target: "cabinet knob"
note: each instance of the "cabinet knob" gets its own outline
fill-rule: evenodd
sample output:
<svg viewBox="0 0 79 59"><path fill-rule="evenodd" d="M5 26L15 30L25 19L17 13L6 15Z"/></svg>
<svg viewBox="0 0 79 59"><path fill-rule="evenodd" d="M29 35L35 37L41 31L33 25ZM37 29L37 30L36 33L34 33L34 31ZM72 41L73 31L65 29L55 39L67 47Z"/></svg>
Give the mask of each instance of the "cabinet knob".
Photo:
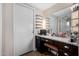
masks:
<svg viewBox="0 0 79 59"><path fill-rule="evenodd" d="M63 47L69 49L69 47L67 46L65 46Z"/></svg>
<svg viewBox="0 0 79 59"><path fill-rule="evenodd" d="M47 42L48 42L48 40L44 40Z"/></svg>
<svg viewBox="0 0 79 59"><path fill-rule="evenodd" d="M68 56L68 54L66 53L63 54L66 56Z"/></svg>

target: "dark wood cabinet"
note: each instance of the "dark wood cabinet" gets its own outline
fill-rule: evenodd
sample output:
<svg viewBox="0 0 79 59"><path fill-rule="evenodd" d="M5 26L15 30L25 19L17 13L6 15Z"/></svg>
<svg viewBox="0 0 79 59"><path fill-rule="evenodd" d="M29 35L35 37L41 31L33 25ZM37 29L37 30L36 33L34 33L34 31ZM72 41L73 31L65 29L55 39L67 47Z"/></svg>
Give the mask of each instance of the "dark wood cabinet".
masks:
<svg viewBox="0 0 79 59"><path fill-rule="evenodd" d="M35 37L36 41L35 39L36 43L35 46L36 44L36 49L41 52L43 52L47 50L47 49L44 45L44 43L43 38L37 36Z"/></svg>
<svg viewBox="0 0 79 59"><path fill-rule="evenodd" d="M57 54L55 55L62 56L78 56L78 46L73 45L66 43L53 40L41 37L37 36L35 36L36 40L36 48L38 51L42 51L45 52L43 51L47 52L45 51L49 52L52 50L50 47L47 47L43 44L47 44L46 43L50 45L55 48L56 48L57 52ZM51 50L49 50L50 48ZM57 49L58 49L58 50L57 51Z"/></svg>

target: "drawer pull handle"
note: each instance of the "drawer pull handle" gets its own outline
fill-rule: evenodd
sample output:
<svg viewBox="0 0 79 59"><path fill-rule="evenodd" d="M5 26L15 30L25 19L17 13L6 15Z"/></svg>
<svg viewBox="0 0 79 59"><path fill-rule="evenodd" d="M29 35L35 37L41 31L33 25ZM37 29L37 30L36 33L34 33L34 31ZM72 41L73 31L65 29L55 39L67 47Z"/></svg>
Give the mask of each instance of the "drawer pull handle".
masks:
<svg viewBox="0 0 79 59"><path fill-rule="evenodd" d="M48 40L45 41L48 42Z"/></svg>
<svg viewBox="0 0 79 59"><path fill-rule="evenodd" d="M68 56L68 54L66 53L63 54L66 56Z"/></svg>
<svg viewBox="0 0 79 59"><path fill-rule="evenodd" d="M69 47L67 46L65 46L63 47L69 49Z"/></svg>

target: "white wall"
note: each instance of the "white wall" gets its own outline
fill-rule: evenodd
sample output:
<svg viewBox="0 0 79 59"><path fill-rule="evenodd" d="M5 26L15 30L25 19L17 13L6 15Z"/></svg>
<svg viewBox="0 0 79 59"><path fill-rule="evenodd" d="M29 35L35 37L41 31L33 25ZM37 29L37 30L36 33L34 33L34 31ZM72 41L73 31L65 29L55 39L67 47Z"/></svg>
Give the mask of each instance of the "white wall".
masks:
<svg viewBox="0 0 79 59"><path fill-rule="evenodd" d="M20 55L26 52L28 52L35 49L35 41L33 37L34 36L29 36L34 33L32 33L33 31L33 22L32 24L34 17L33 19L34 15L38 14L36 13L41 13L35 10L35 11L32 10L30 6L26 7L24 7L28 5L24 5L23 7L18 6L20 7L12 6L16 4L3 4L2 8L3 6L3 10L2 13L3 11L2 17L3 15L2 19L3 17L3 31L2 36L3 34L2 38L3 36L3 44L2 42L3 46L2 44L3 48L2 46L3 51L1 52L3 52L2 55L10 56L11 55ZM16 8L16 10L13 9ZM32 13L35 12L34 14ZM28 45L28 50L27 48ZM30 42L29 40L30 38Z"/></svg>
<svg viewBox="0 0 79 59"><path fill-rule="evenodd" d="M44 16L42 12L38 9L34 8L34 16L33 14L34 18L34 33L33 44L33 50L36 50L35 45L35 35L38 33L36 32L40 29L36 29L36 22L35 24L36 20L36 16L37 14L43 16Z"/></svg>
<svg viewBox="0 0 79 59"><path fill-rule="evenodd" d="M14 4L8 4L4 3L6 4L2 4L2 8L3 10L2 11L3 15L2 13L3 18L2 16L3 21L3 25L2 29L3 29L2 35L3 39L2 44L2 53L3 51L2 55L6 56L21 55L22 54L30 51L33 50L33 10L29 7L25 7L28 5L21 5L23 4L18 5Z"/></svg>
<svg viewBox="0 0 79 59"><path fill-rule="evenodd" d="M14 55L20 55L33 50L33 32L32 34L33 30L33 11L30 7L24 6L20 4L14 4L13 15L13 20L14 18L13 22L14 26L13 27L14 29L13 30L14 36L13 34L14 38Z"/></svg>
<svg viewBox="0 0 79 59"><path fill-rule="evenodd" d="M13 11L13 7L12 4L4 3L6 4L2 4L2 9L3 7L2 14L3 18L2 16L3 24L2 23L3 27L2 26L3 31L2 34L3 40L1 41L3 42L2 45L3 43L2 47L3 45L2 49L2 51L3 49L2 54L8 56L12 56L13 54L13 41L14 43L13 38L13 16L12 18L13 14L12 15Z"/></svg>
<svg viewBox="0 0 79 59"><path fill-rule="evenodd" d="M0 4L0 55L2 55L2 4Z"/></svg>

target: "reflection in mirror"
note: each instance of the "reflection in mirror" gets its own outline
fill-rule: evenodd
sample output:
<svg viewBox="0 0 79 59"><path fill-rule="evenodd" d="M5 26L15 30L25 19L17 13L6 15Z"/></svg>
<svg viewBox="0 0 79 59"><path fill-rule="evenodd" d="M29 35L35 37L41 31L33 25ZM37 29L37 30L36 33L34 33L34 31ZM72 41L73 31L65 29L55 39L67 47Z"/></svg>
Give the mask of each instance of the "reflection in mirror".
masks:
<svg viewBox="0 0 79 59"><path fill-rule="evenodd" d="M50 21L50 30L52 34L54 33L58 36L62 36L64 33L64 36L67 32L68 36L71 30L71 13L70 9L67 8L65 11L65 8L63 12L62 10L58 12L57 11L55 15L55 12L53 16L51 16Z"/></svg>
<svg viewBox="0 0 79 59"><path fill-rule="evenodd" d="M70 32L70 30L71 18L69 17L63 17L65 18L61 18L61 24L60 22L61 26L59 27L61 27L60 32Z"/></svg>

